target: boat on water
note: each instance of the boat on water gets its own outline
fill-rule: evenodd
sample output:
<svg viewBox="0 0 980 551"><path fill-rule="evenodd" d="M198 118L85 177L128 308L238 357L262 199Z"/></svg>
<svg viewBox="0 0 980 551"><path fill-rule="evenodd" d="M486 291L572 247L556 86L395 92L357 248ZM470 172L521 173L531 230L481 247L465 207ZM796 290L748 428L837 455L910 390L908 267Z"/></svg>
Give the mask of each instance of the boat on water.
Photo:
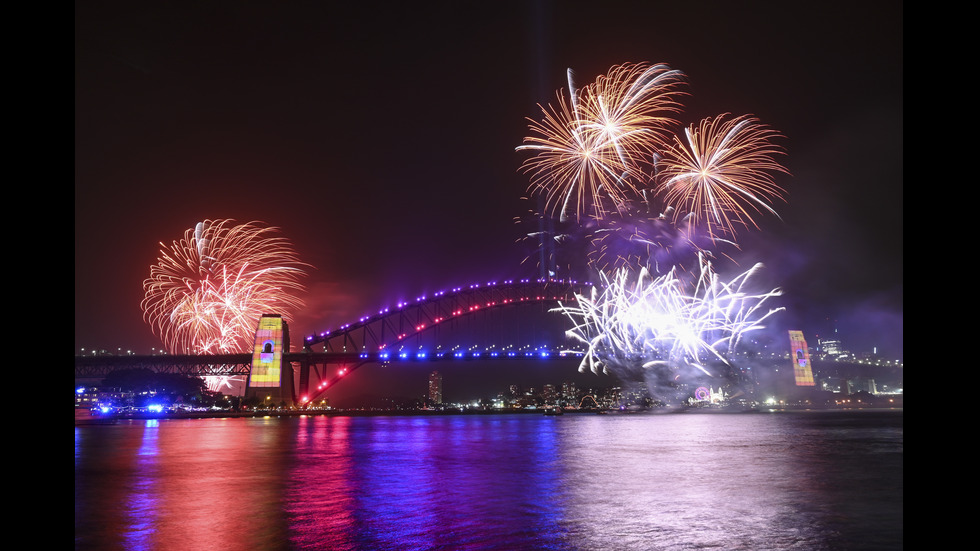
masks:
<svg viewBox="0 0 980 551"><path fill-rule="evenodd" d="M564 412L560 406L549 406L544 409L544 415L549 416L563 415Z"/></svg>

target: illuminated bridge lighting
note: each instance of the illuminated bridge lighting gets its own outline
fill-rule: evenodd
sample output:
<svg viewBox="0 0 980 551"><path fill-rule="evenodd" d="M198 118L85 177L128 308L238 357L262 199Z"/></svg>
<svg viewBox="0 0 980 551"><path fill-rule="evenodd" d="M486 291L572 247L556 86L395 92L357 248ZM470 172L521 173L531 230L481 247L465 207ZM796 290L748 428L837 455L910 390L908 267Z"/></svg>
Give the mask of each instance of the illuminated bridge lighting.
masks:
<svg viewBox="0 0 980 551"><path fill-rule="evenodd" d="M454 294L446 290L421 296L419 305L401 301L398 308L380 308L354 322L304 337L304 350L291 355L290 361L301 364L307 375L300 378L300 385L310 384L298 392L311 399L361 366L373 362L412 361L489 361L494 360L545 361L583 354L562 350L566 345L560 319L552 325L550 314L557 305L548 305L547 301L558 300L567 305L584 289L567 287L567 283L538 285L533 279L496 281L488 283L454 288ZM225 365L202 364L191 367L210 376L216 370L237 375L248 371L248 360L235 360ZM541 343L540 339L556 339L550 350L525 344L532 339ZM80 368L86 373L107 369L101 364L91 366L87 364ZM185 369L183 362L162 367L169 370ZM333 370L318 371L321 366L334 366ZM347 370L336 372L338 365L343 365ZM312 368L318 369L314 374L307 371Z"/></svg>
<svg viewBox="0 0 980 551"><path fill-rule="evenodd" d="M308 347L323 343L324 352L358 351L363 348L380 350L410 338L443 338L429 331L445 321L481 311L500 307L534 302L561 301L568 303L574 300L575 294L584 290L564 287L569 284L563 280L541 278L535 281L548 287L537 289L533 279L509 280L496 280L485 283L474 283L468 287L454 287L451 292L443 291L419 296L417 302L399 301L396 308L382 308L374 315L361 317L358 322L343 325L338 329L317 333L305 340ZM448 331L456 332L466 330L464 326L453 325ZM555 287L555 282L562 287Z"/></svg>

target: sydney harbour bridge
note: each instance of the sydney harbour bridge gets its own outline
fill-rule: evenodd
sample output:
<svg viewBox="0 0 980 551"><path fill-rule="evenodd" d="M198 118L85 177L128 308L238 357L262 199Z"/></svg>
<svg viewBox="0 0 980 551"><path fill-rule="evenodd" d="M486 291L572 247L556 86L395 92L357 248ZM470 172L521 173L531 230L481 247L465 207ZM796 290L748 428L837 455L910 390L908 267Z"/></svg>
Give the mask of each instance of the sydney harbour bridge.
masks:
<svg viewBox="0 0 980 551"><path fill-rule="evenodd" d="M553 311L560 303L571 304L591 285L560 279L526 279L489 283L457 288L386 308L335 329L305 336L299 351L293 353L287 326L281 344L281 372L277 380L261 388L263 394L273 391L281 392L280 398L288 403L310 403L354 370L366 364L401 361L505 360L567 358L576 354L565 336L570 321L563 314ZM79 356L75 358L75 381L101 380L115 370L141 368L159 372L205 377L244 377L250 380L249 390L256 381L258 353L249 352L240 354L119 356Z"/></svg>
<svg viewBox="0 0 980 551"><path fill-rule="evenodd" d="M573 304L577 294L585 295L591 284L559 279L527 279L467 286L398 304L333 329L305 336L300 347L294 346L284 322L281 338L269 350L277 351L275 371L263 371L264 356L259 349L262 320L258 320L255 351L237 354L118 356L75 356L75 382L99 382L115 370L146 369L157 372L200 377L237 377L246 380L246 395L272 395L277 402L302 405L314 402L355 370L367 364L397 362L545 360L577 360L584 352L579 343L571 342L566 335L572 321L555 309L561 304ZM813 369L842 378L869 375L866 365L814 362Z"/></svg>

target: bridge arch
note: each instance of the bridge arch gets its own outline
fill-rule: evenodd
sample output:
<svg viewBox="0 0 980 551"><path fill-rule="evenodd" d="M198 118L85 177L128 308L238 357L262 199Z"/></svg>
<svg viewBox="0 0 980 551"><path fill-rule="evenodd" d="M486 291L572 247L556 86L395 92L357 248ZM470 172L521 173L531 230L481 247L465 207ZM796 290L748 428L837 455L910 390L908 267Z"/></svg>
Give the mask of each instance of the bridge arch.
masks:
<svg viewBox="0 0 980 551"><path fill-rule="evenodd" d="M565 342L567 320L551 310L559 303L574 303L577 294L584 293L590 285L568 280L539 279L535 280L510 280L455 289L383 309L339 328L307 336L304 340L303 353L290 355L294 358L305 354L306 360L301 362L298 402L312 402L356 369L367 363L409 360L419 361L447 359L496 358L521 358L558 352ZM505 341L515 335L517 340Z"/></svg>
<svg viewBox="0 0 980 551"><path fill-rule="evenodd" d="M362 317L356 322L345 324L339 328L307 336L304 340L304 350L340 353L378 353L397 350L399 345L427 334L431 335L467 317L472 317L481 313L519 306L537 305L548 311L560 301L566 303L574 302L577 294L583 293L587 285L565 280L539 279L500 282L455 289L383 309L376 314Z"/></svg>

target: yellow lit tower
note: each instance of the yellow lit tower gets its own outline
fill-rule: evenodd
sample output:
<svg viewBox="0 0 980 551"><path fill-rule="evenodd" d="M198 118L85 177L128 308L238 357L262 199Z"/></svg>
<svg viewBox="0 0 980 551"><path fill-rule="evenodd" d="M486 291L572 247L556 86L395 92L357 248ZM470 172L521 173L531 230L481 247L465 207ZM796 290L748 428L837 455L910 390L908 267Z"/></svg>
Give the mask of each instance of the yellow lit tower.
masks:
<svg viewBox="0 0 980 551"><path fill-rule="evenodd" d="M791 346L791 352L796 386L816 386L813 377L808 348L802 331L794 330L790 330L789 334Z"/></svg>
<svg viewBox="0 0 980 551"><path fill-rule="evenodd" d="M250 372L246 389L246 397L257 397L264 402L275 405L285 402L290 406L293 402L293 377L292 368L288 365L283 370L283 353L289 350L288 326L280 315L265 314L260 318L257 326Z"/></svg>

